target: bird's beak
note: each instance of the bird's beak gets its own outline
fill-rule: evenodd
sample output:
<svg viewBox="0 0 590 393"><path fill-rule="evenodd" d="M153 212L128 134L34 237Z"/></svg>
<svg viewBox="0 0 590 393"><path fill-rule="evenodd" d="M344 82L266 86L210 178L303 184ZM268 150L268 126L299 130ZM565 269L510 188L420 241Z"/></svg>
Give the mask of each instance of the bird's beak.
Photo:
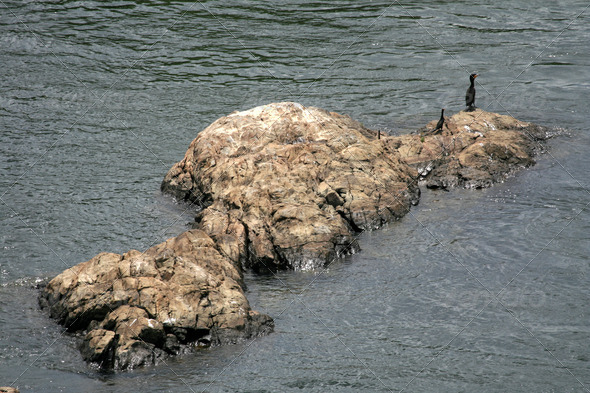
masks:
<svg viewBox="0 0 590 393"><path fill-rule="evenodd" d="M476 78L480 75L476 74L475 73L474 78Z"/></svg>

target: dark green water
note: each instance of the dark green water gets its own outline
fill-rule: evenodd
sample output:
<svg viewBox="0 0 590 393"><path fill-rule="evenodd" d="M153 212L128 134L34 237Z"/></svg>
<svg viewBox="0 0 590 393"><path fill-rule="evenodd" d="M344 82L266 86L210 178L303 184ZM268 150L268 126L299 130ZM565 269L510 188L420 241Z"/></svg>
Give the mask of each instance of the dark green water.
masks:
<svg viewBox="0 0 590 393"><path fill-rule="evenodd" d="M342 1L320 2L221 1L181 2L157 1L0 1L0 385L17 385L22 392L152 392L573 392L590 391L590 155L590 39L588 1L440 1L408 2ZM277 101L294 101L351 115L370 127L402 134L437 118L443 106L449 115L463 109L463 97L470 73L478 72L477 106L563 130L565 134L551 141L536 166L484 191L423 192L421 203L399 223L360 236L361 252L322 271L247 277L252 307L276 318L276 333L243 345L211 349L152 368L105 375L88 368L82 361L73 339L37 309L34 283L105 251L143 250L186 229L193 213L159 192L159 185L168 168L182 157L192 138L212 121L231 112Z"/></svg>

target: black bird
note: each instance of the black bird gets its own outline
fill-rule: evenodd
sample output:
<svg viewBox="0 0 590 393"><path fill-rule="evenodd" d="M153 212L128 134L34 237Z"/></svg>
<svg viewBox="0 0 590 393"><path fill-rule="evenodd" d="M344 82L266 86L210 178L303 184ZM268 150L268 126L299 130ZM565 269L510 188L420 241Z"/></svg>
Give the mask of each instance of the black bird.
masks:
<svg viewBox="0 0 590 393"><path fill-rule="evenodd" d="M445 120L444 117L444 113L445 109L443 108L441 111L441 116L435 128L432 132L435 133L439 131L442 131L442 129L444 125Z"/></svg>
<svg viewBox="0 0 590 393"><path fill-rule="evenodd" d="M472 111L476 108L474 102L475 104L475 96L476 92L474 84L475 78L479 75L474 73L470 75L470 85L466 92L465 101L466 99L466 106L468 107L467 111Z"/></svg>

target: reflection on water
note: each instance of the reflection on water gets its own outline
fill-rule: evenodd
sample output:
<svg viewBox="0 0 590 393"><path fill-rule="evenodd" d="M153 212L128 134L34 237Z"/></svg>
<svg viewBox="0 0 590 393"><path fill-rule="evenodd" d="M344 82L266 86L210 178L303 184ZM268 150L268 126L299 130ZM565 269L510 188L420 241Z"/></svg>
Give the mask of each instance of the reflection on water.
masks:
<svg viewBox="0 0 590 393"><path fill-rule="evenodd" d="M557 3L516 1L506 5L431 1L418 4L339 1L331 2L186 2L4 1L0 6L0 165L0 327L0 386L16 382L22 392L87 391L365 391L577 391L590 386L588 302L589 247L588 120L588 25L584 2ZM461 109L469 73L478 72L478 106L566 130L567 134L551 141L538 165L486 191L423 192L422 201L406 218L379 231L360 235L361 253L333 263L326 270L303 273L283 272L275 276L246 275L252 307L275 317L276 333L247 344L207 350L154 367L127 373L101 374L82 363L75 339L37 310L35 284L103 251L124 252L132 248L143 250L186 229L195 209L160 194L159 185L168 168L181 158L196 133L223 114L286 99L345 113L372 127L395 133L408 132L437 117L442 106L451 114Z"/></svg>

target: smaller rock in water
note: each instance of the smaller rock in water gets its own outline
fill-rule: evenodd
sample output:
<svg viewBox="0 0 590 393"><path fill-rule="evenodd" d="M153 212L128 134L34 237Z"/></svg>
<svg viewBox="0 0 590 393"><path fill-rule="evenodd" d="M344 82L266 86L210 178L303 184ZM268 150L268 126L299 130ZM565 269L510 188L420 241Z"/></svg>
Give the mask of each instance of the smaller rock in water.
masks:
<svg viewBox="0 0 590 393"><path fill-rule="evenodd" d="M83 358L105 369L129 369L157 363L168 356L180 353L184 348L232 343L269 333L273 328L272 318L251 310L242 288L242 277L239 267L218 251L212 239L201 230L191 230L143 252L133 250L123 255L104 253L67 270L50 281L41 293L40 304L72 332L86 332L80 348Z"/></svg>
<svg viewBox="0 0 590 393"><path fill-rule="evenodd" d="M484 188L501 181L517 170L534 164L534 156L541 147L540 142L548 138L547 128L521 121L508 116L476 109L470 112L462 111L446 120L444 131L440 134L423 136L413 134L394 137L402 157L411 165L419 170L427 188L450 188L455 187ZM434 120L424 128L429 129L435 125Z"/></svg>

